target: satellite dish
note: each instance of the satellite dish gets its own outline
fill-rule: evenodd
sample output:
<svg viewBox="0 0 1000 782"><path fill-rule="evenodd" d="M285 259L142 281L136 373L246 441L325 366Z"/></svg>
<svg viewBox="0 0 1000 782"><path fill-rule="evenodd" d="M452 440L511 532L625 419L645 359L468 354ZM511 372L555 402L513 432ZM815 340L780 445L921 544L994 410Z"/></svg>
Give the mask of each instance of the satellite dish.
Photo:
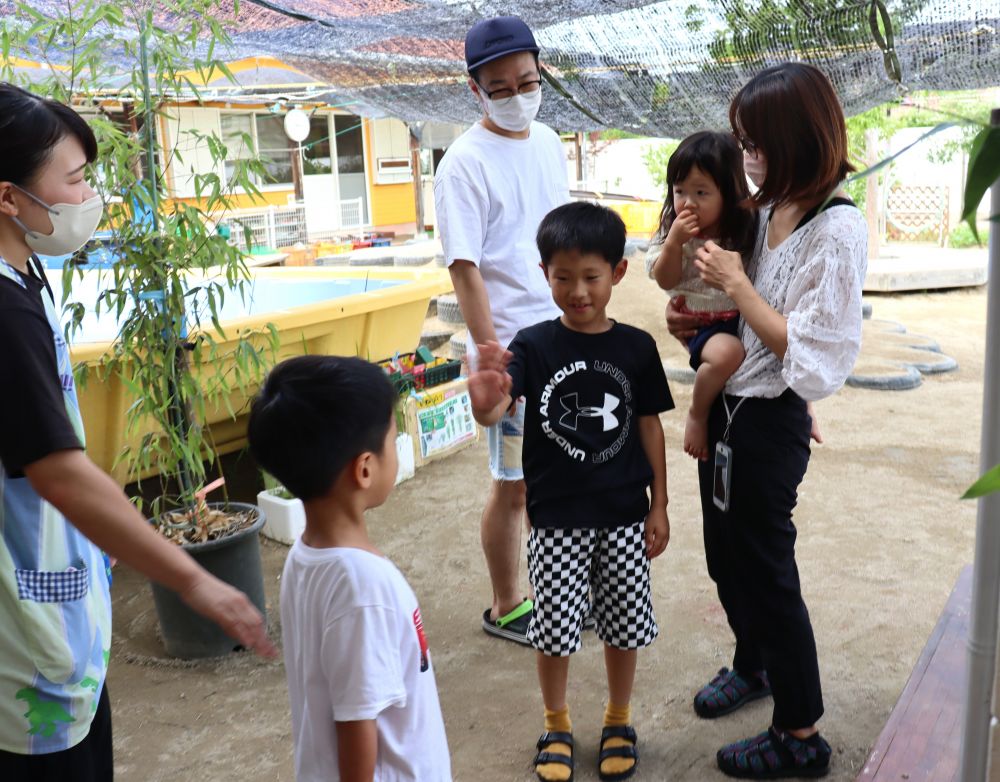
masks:
<svg viewBox="0 0 1000 782"><path fill-rule="evenodd" d="M310 121L308 115L300 109L293 109L285 115L283 124L286 135L293 141L300 143L308 137L310 128Z"/></svg>

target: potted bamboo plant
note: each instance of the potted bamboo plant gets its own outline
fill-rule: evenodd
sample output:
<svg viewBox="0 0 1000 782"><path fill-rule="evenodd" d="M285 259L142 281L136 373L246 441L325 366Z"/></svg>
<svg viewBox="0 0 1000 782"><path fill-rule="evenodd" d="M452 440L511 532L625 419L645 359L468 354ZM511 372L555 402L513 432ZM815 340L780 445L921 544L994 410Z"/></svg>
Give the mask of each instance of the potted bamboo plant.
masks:
<svg viewBox="0 0 1000 782"><path fill-rule="evenodd" d="M251 393L270 364L276 347L275 332L231 334L222 327L219 314L225 300L247 296L251 278L241 252L214 229L220 219L232 210L237 192L259 197L258 182L266 181L265 166L248 135L225 143L220 133L205 133L181 126L170 102L200 100L197 84L231 72L213 53L224 50L229 39L218 20L218 5L208 0L168 0L150 8L86 2L68 4L55 16L45 16L23 1L16 4L15 23L5 26L2 77L74 106L89 119L99 141L99 156L90 177L107 204L103 227L110 231L113 265L100 278L97 315L117 320L117 338L99 366L99 377L120 379L132 397L126 416L126 445L118 457L132 478L160 480L158 496L150 508L151 522L213 573L246 593L263 613L265 609L258 536L265 515L255 506L205 502L209 479L220 463L206 421L206 410L224 408L235 418L232 395ZM167 652L180 657L212 656L232 651L234 642L184 606L174 595L153 585L153 592ZM211 173L190 173L195 199L169 200L165 172L182 177L186 167L178 150L186 147L212 159ZM73 299L74 288L84 273L67 261L62 277L69 341L91 308ZM36 70L46 78L29 82L9 64L13 55L55 67ZM158 141L157 126L169 133L173 142L169 158Z"/></svg>

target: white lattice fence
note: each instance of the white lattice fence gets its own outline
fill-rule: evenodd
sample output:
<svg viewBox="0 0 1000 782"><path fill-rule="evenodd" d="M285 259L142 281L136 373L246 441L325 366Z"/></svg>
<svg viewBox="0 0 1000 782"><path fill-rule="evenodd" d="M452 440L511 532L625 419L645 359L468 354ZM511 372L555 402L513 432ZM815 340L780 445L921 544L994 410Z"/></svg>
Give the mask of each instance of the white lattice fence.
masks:
<svg viewBox="0 0 1000 782"><path fill-rule="evenodd" d="M921 186L893 184L886 189L882 214L884 222L883 234L889 241L936 241L942 247L948 232L948 209L949 189L945 186Z"/></svg>

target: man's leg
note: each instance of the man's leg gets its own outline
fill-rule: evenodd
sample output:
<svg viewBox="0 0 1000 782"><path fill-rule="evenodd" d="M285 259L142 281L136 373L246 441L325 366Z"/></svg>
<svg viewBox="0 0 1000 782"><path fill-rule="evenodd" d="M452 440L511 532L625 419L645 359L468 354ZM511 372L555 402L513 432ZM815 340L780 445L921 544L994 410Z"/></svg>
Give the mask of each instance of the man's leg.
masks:
<svg viewBox="0 0 1000 782"><path fill-rule="evenodd" d="M519 586L519 569L521 554L521 538L525 508L525 485L523 480L513 481L494 481L481 521L481 540L493 590L493 601L489 617L494 621L516 609L523 601L524 595Z"/></svg>
<svg viewBox="0 0 1000 782"><path fill-rule="evenodd" d="M513 414L507 414L496 424L487 429L491 474L493 482L481 522L481 540L493 591L492 606L484 612L483 627L490 634L527 645L526 634L533 604L524 598L524 593L519 586L519 568L521 556L521 536L525 515L525 487L521 464L524 406L522 399L517 404Z"/></svg>

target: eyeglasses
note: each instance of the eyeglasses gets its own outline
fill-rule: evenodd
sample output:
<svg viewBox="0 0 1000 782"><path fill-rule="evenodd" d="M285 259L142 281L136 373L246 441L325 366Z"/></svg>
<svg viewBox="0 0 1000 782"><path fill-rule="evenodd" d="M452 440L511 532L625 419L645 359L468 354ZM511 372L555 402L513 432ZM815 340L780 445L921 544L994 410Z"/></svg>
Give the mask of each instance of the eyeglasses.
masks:
<svg viewBox="0 0 1000 782"><path fill-rule="evenodd" d="M749 139L742 135L737 133L733 133L739 145L743 151L750 155L756 154L758 148L756 144Z"/></svg>
<svg viewBox="0 0 1000 782"><path fill-rule="evenodd" d="M481 88L482 92L492 101L499 106L506 105L516 94L523 95L532 95L540 89L541 84L541 80L532 80L521 83L518 87L516 91L506 88L490 91Z"/></svg>

